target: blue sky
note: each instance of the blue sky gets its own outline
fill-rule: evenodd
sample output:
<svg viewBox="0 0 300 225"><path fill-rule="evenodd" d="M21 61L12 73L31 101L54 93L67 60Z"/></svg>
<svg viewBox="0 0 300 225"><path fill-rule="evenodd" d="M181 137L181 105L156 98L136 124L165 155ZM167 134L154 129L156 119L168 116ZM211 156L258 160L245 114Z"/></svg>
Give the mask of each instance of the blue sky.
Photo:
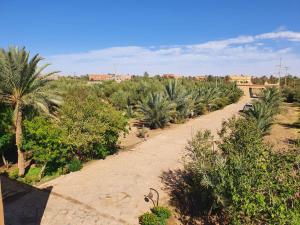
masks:
<svg viewBox="0 0 300 225"><path fill-rule="evenodd" d="M270 74L275 72L280 57L282 57L284 65L289 66L291 73L300 74L300 0L275 1L267 0L238 1L222 0L201 1L193 0L155 0L149 1L139 0L99 1L54 0L48 1L24 0L0 0L0 28L0 46L5 48L10 45L24 46L33 53L39 53L52 63L51 69L57 69L65 73L77 74L114 72L121 73L142 73L146 70L153 74L160 73L205 74L251 73L256 74Z"/></svg>

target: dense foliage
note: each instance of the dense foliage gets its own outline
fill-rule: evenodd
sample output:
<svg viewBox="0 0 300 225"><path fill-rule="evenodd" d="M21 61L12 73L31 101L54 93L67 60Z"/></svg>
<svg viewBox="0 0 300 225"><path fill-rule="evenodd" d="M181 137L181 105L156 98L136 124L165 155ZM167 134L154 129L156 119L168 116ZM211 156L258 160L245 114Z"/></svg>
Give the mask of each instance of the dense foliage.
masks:
<svg viewBox="0 0 300 225"><path fill-rule="evenodd" d="M126 134L128 127L128 119L138 120L141 127L141 136L145 137L145 126L152 128L162 128L171 123L180 123L192 117L211 111L219 109L238 100L243 92L234 84L228 83L223 79L210 76L207 81L201 82L189 78L171 79L156 77L151 77L147 74L141 78L137 76L130 80L119 83L114 81L108 81L100 83L91 83L86 79L63 78L52 82L48 77L54 73L46 74L42 72L48 65L39 65L42 59L38 54L32 57L24 48L10 48L0 51L0 114L1 118L0 135L0 148L3 158L3 163L8 164L5 158L9 152L18 155L18 174L29 182L36 180L33 176L38 174L40 178L45 175L50 175L59 172L74 171L80 169L82 162L92 159L104 158L108 155L116 152L118 148L118 140L121 134ZM11 173L14 178L16 173L15 169ZM29 176L24 173L30 171Z"/></svg>
<svg viewBox="0 0 300 225"><path fill-rule="evenodd" d="M109 154L116 152L116 146L120 132L126 132L127 121L123 115L109 104L103 101L87 88L79 88L81 89L72 90L65 98L65 104L63 104L59 111L60 117L59 126L63 131L64 137L64 141L74 149L74 154L78 156L81 160L96 158L104 158Z"/></svg>
<svg viewBox="0 0 300 225"><path fill-rule="evenodd" d="M217 214L221 212L225 212L228 222L232 224L299 224L300 220L300 199L299 195L300 179L300 166L299 149L295 149L283 154L274 153L270 147L264 144L261 132L254 120L249 120L233 118L224 123L219 135L220 140L215 148L212 147L213 137L209 131L202 132L198 132L194 138L190 141L187 147L188 153L185 169L190 173L191 177L189 190L194 191L195 203L204 206L209 206L205 210L210 215Z"/></svg>
<svg viewBox="0 0 300 225"><path fill-rule="evenodd" d="M186 78L178 79L166 79L158 77L153 78L145 77L136 77L130 81L125 81L119 84L115 82L104 82L103 84L95 85L94 88L97 94L112 104L118 109L123 111L130 117L135 117L141 120L143 124L151 128L162 128L170 122L175 123L180 123L191 117L197 116L209 111L217 110L229 104L237 101L242 96L242 92L235 84L222 82L217 85L213 82L201 82Z"/></svg>
<svg viewBox="0 0 300 225"><path fill-rule="evenodd" d="M38 54L30 58L29 52L26 51L25 48L14 48L12 47L7 50L1 49L0 52L0 98L2 101L11 105L14 111L13 116L13 121L15 132L15 141L18 152L18 163L19 175L22 176L25 174L25 160L26 160L22 146L22 124L24 109L27 105L33 106L47 113L49 112L48 104L55 100L44 91L43 88L47 82L45 78L54 73L50 73L42 75L42 71L48 66L47 64L38 68L38 64L42 59Z"/></svg>

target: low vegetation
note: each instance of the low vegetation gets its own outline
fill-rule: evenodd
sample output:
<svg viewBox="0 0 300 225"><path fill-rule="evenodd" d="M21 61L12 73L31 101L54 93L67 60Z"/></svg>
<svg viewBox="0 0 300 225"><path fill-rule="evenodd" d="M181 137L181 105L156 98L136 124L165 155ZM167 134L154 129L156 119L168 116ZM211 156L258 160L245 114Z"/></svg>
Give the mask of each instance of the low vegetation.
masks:
<svg viewBox="0 0 300 225"><path fill-rule="evenodd" d="M167 225L167 221L171 216L171 212L168 208L160 206L156 206L156 207L151 208L151 212L147 212L140 216L139 219L139 224L142 225Z"/></svg>
<svg viewBox="0 0 300 225"><path fill-rule="evenodd" d="M293 224L295 225L300 223L300 166L299 149L293 149L283 154L275 153L270 146L266 145L263 141L263 135L254 119L234 118L224 122L222 129L219 134L219 140L214 147L213 143L214 138L210 131L198 132L188 144L187 147L188 154L185 160L185 181L180 185L184 185L184 195L180 203L184 208L179 212L184 216L191 216L189 222L196 220L201 220L207 223L217 223L217 220L223 224ZM176 193L175 199L179 196L177 192L173 192ZM183 187L175 187L179 189ZM190 211L186 209L190 207Z"/></svg>

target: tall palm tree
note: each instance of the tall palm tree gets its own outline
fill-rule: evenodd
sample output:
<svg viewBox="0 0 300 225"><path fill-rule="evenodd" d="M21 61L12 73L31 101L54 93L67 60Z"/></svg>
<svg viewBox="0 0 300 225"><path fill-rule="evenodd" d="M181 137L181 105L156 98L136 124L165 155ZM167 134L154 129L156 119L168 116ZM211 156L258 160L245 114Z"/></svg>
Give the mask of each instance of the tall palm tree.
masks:
<svg viewBox="0 0 300 225"><path fill-rule="evenodd" d="M23 176L25 172L25 155L22 146L22 126L23 110L25 105L35 106L40 109L48 113L49 111L48 106L51 101L55 101L55 99L45 93L45 89L43 88L48 80L45 78L57 72L46 73L42 77L41 73L48 65L48 63L38 68L38 63L43 59L37 54L30 59L29 53L24 48L10 47L7 51L3 49L0 50L0 99L3 101L12 105L14 109L13 117L13 121L15 132L15 141L18 153L18 162L19 176Z"/></svg>

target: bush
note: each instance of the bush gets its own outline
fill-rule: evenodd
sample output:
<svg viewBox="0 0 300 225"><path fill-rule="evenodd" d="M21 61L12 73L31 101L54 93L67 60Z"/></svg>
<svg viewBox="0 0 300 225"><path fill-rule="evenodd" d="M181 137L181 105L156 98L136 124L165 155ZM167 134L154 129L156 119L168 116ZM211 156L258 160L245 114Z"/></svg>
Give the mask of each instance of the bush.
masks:
<svg viewBox="0 0 300 225"><path fill-rule="evenodd" d="M25 175L24 179L25 183L33 184L34 183L38 182L40 180L41 168L37 167L31 167Z"/></svg>
<svg viewBox="0 0 300 225"><path fill-rule="evenodd" d="M212 147L213 136L207 130L205 133L199 132L188 144L187 149L189 153L185 167L193 179L191 190L198 190L201 194L195 196L195 201L207 206L207 213L216 213L220 210L224 211L228 217L231 224L297 224L300 219L300 201L299 197L300 175L300 166L299 149L280 154L274 153L270 147L264 144L261 132L257 127L254 121L249 120L233 118L223 124L222 129L219 134L220 138L217 149Z"/></svg>
<svg viewBox="0 0 300 225"><path fill-rule="evenodd" d="M32 120L25 120L24 125L23 146L25 150L32 152L33 158L36 164L40 165L43 169L42 173L50 174L54 172L59 168L64 166L66 164L70 151L70 147L64 141L62 131L59 126L53 122L50 118L42 116L38 116L33 118Z"/></svg>
<svg viewBox="0 0 300 225"><path fill-rule="evenodd" d="M69 164L67 164L68 171L70 172L74 172L79 171L82 167L82 163L79 159L75 158L71 160Z"/></svg>
<svg viewBox="0 0 300 225"><path fill-rule="evenodd" d="M139 223L142 225L165 225L167 224L167 220L171 217L171 212L168 208L159 206L158 206L151 208L151 212L147 212L140 216L139 219Z"/></svg>
<svg viewBox="0 0 300 225"><path fill-rule="evenodd" d="M159 218L154 214L150 212L147 212L145 213L139 217L139 224L142 225L159 225Z"/></svg>
<svg viewBox="0 0 300 225"><path fill-rule="evenodd" d="M17 179L18 177L18 168L14 168L8 171L8 177L12 179Z"/></svg>
<svg viewBox="0 0 300 225"><path fill-rule="evenodd" d="M170 218L171 216L171 212L168 208L160 206L155 206L157 207L153 207L151 210L151 212L158 216L158 217L163 219L166 220Z"/></svg>
<svg viewBox="0 0 300 225"><path fill-rule="evenodd" d="M59 125L63 132L64 136L63 140L69 145L72 146L72 154L77 156L82 161L94 158L104 158L109 154L113 154L117 149L117 142L121 132L127 132L127 120L122 114L122 113L113 108L111 105L104 102L100 99L92 92L86 88L82 88L73 90L65 97L65 103L60 110L60 120Z"/></svg>

